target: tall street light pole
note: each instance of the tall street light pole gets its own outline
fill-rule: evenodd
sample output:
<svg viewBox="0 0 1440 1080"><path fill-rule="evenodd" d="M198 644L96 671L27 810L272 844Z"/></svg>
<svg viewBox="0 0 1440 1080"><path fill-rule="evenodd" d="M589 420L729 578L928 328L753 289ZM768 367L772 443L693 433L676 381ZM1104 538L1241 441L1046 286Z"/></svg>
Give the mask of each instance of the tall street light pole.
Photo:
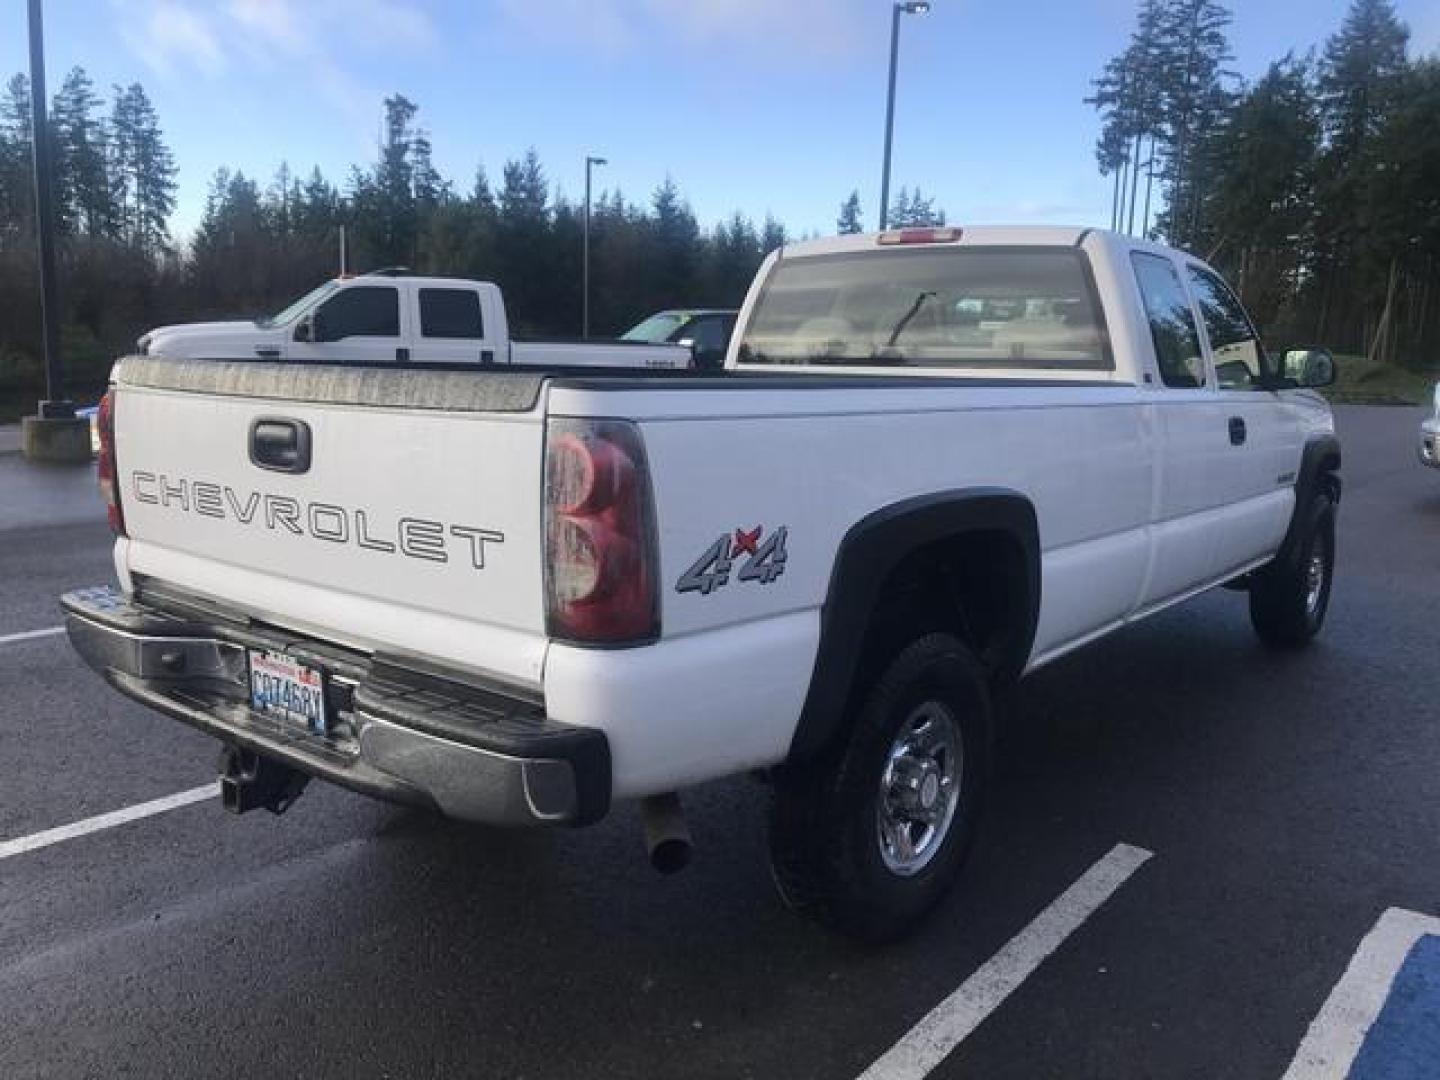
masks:
<svg viewBox="0 0 1440 1080"><path fill-rule="evenodd" d="M607 159L588 155L585 160L585 192L583 222L582 293L582 338L588 339L590 332L589 303L589 263L592 186L592 169L597 166L604 166L608 164Z"/></svg>
<svg viewBox="0 0 1440 1080"><path fill-rule="evenodd" d="M880 229L884 230L888 224L890 179L898 55L898 37L901 14L923 15L930 11L932 5L926 0L909 0L909 2L897 2L892 5L892 29L890 43L890 55L889 76L880 209L879 216Z"/></svg>
<svg viewBox="0 0 1440 1080"><path fill-rule="evenodd" d="M39 415L48 418L62 418L74 415L74 405L65 398L59 348L59 300L56 286L50 140L43 136L48 130L41 0L28 0L32 150L40 279L40 295L43 333L42 338L46 377L46 400L39 403Z"/></svg>
<svg viewBox="0 0 1440 1080"><path fill-rule="evenodd" d="M60 306L56 284L50 141L47 113L41 0L28 0L32 148L42 324L42 348L46 374L46 397L38 403L37 415L22 417L22 451L29 460L79 464L90 460L89 422L75 416L74 404L65 395L59 343Z"/></svg>

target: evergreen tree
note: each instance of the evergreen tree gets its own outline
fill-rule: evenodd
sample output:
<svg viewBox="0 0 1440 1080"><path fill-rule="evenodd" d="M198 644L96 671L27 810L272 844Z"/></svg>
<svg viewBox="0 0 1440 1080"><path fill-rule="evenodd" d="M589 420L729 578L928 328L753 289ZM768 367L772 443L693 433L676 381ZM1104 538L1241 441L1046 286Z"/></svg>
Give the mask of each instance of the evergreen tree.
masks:
<svg viewBox="0 0 1440 1080"><path fill-rule="evenodd" d="M946 216L943 209L937 209L934 205L934 199L925 197L919 187L912 190L902 186L892 204L888 217L888 223L891 228L924 227L938 227L946 224Z"/></svg>
<svg viewBox="0 0 1440 1080"><path fill-rule="evenodd" d="M784 225L767 212L760 239L760 252L766 255L784 246L788 241L787 233Z"/></svg>
<svg viewBox="0 0 1440 1080"><path fill-rule="evenodd" d="M67 74L53 102L51 116L55 141L54 176L57 231L62 235L82 233L94 237L113 234L117 216L109 184L106 161L106 131L98 113L102 103L85 71L77 66Z"/></svg>
<svg viewBox="0 0 1440 1080"><path fill-rule="evenodd" d="M174 208L177 170L171 152L164 141L154 107L140 84L135 83L125 88L116 87L110 123L111 139L110 188L121 224L120 232L129 243L146 255L157 257L167 249L169 241L168 219Z"/></svg>
<svg viewBox="0 0 1440 1080"><path fill-rule="evenodd" d="M33 169L31 153L31 111L28 79L22 74L16 74L8 81L0 98L0 242L12 244L33 233Z"/></svg>
<svg viewBox="0 0 1440 1080"><path fill-rule="evenodd" d="M849 197L842 203L839 217L837 221L837 232L842 235L857 234L863 231L862 222L862 210L858 191L852 191Z"/></svg>

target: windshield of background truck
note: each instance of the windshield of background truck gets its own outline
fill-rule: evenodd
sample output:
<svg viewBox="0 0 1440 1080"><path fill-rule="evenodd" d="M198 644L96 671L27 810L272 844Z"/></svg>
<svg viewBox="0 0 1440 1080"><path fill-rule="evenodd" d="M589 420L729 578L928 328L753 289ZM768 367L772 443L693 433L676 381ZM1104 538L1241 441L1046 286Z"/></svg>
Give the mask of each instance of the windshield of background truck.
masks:
<svg viewBox="0 0 1440 1080"><path fill-rule="evenodd" d="M686 320L686 314L675 312L663 312L651 316L621 335L621 340L636 342L665 343L673 332L679 328Z"/></svg>
<svg viewBox="0 0 1440 1080"><path fill-rule="evenodd" d="M328 281L292 303L275 315L258 321L261 326L283 326L295 320L339 287L336 281Z"/></svg>
<svg viewBox="0 0 1440 1080"><path fill-rule="evenodd" d="M768 279L746 329L739 355L740 363L788 365L1111 369L1102 318L1086 274L1083 254L1073 249L974 249L868 251L780 260Z"/></svg>

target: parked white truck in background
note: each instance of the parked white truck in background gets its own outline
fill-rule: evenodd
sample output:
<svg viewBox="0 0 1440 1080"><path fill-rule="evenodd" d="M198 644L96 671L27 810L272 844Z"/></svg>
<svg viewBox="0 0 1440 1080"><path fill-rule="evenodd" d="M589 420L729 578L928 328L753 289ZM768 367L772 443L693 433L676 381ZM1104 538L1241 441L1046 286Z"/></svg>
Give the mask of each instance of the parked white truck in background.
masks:
<svg viewBox="0 0 1440 1080"><path fill-rule="evenodd" d="M144 334L137 343L140 354L182 359L263 359L329 364L460 364L559 367L591 366L678 369L691 367L692 351L688 347L624 342L512 342L502 290L496 284L465 279L415 276L396 271L379 271L365 275L332 279L271 317L247 321L190 323L157 328Z"/></svg>
<svg viewBox="0 0 1440 1080"><path fill-rule="evenodd" d="M834 927L875 940L901 934L953 881L976 827L998 715L993 703L1023 675L1113 630L1221 583L1247 591L1253 627L1272 647L1302 646L1322 626L1330 594L1341 459L1329 408L1311 389L1334 374L1327 353L1303 350L1272 361L1231 290L1194 257L1101 230L917 229L804 243L770 255L750 290L722 374L715 377L323 367L127 358L116 367L99 473L110 501L120 585L66 595L69 635L83 656L119 690L224 742L227 806L284 808L309 776L469 820L507 824L587 824L604 816L615 799L641 798L656 861L678 863L688 850L674 792L704 780L759 769L771 777L773 870L785 898Z"/></svg>
<svg viewBox="0 0 1440 1080"><path fill-rule="evenodd" d="M1422 421L1417 448L1420 462L1433 468L1440 468L1440 382L1434 388L1431 415Z"/></svg>

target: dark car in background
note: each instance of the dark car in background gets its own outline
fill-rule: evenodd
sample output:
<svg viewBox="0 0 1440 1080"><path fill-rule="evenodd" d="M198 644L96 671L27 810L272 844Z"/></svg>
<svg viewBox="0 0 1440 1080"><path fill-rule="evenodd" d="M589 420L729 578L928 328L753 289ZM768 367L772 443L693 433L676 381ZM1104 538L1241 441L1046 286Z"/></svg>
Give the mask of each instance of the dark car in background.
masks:
<svg viewBox="0 0 1440 1080"><path fill-rule="evenodd" d="M656 312L620 336L622 341L691 345L694 353L694 367L703 370L721 369L738 313L734 310L712 309L676 309Z"/></svg>

